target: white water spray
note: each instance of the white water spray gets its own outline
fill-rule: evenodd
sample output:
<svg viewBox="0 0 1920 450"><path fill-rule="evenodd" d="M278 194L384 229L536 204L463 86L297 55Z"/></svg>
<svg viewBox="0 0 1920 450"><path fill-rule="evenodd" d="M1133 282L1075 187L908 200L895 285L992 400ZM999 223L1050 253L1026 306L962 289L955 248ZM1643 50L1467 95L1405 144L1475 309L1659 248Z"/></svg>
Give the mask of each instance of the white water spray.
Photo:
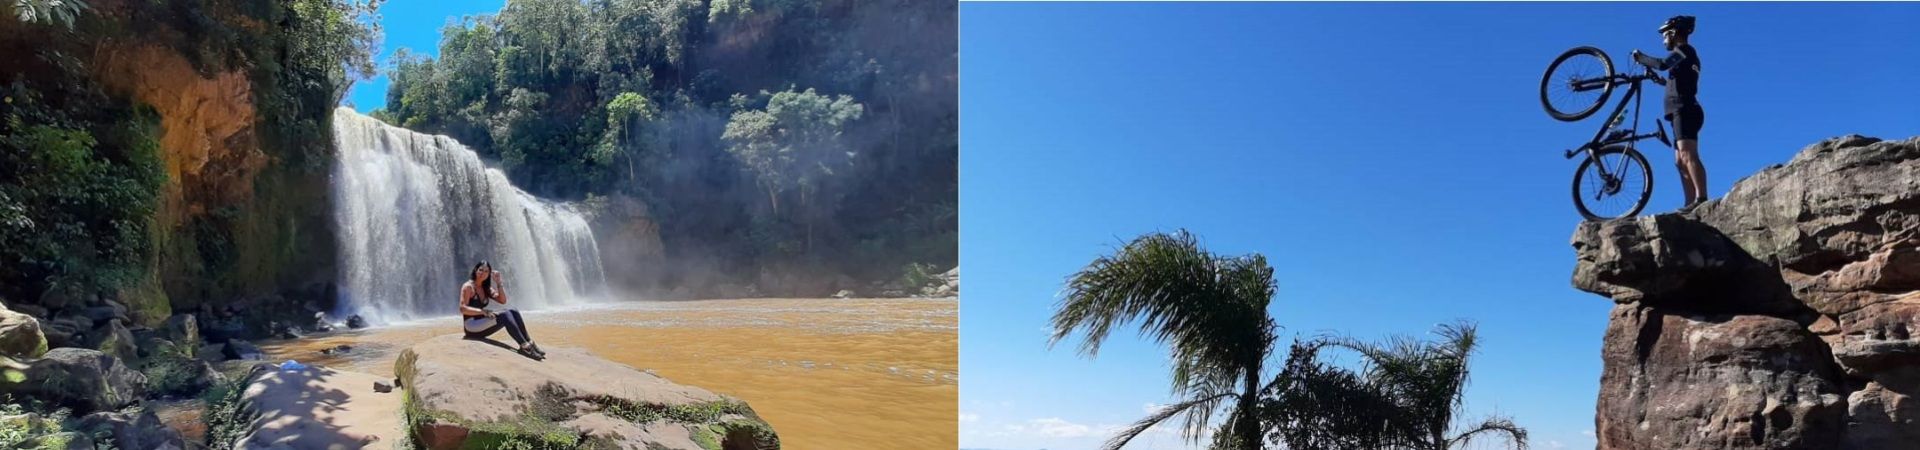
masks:
<svg viewBox="0 0 1920 450"><path fill-rule="evenodd" d="M527 310L581 302L604 293L605 278L598 247L584 217L569 204L544 201L511 185L501 170L487 168L472 150L445 136L427 135L388 125L344 107L334 113L334 135L339 153L332 174L331 187L340 262L341 307L335 315L358 314L376 323L455 314L460 286L475 263L487 259L502 273L512 307Z"/></svg>

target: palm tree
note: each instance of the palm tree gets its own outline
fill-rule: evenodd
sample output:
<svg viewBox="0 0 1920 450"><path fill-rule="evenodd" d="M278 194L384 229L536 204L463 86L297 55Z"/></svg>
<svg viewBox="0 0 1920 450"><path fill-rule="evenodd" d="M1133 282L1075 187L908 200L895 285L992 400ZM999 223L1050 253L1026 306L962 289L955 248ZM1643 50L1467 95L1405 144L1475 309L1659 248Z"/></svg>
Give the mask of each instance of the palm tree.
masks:
<svg viewBox="0 0 1920 450"><path fill-rule="evenodd" d="M1468 363L1477 345L1476 325L1464 322L1439 326L1439 341L1429 343L1397 336L1380 345L1347 338L1324 338L1296 344L1285 368L1263 392L1263 412L1273 427L1273 439L1295 449L1340 448L1370 448L1424 450L1447 450L1464 446L1483 435L1504 435L1515 448L1526 448L1526 431L1504 417L1491 416L1463 430L1455 427L1463 406L1463 393L1469 376ZM1350 350L1362 356L1362 368L1358 373L1320 360L1321 351L1331 348Z"/></svg>
<svg viewBox="0 0 1920 450"><path fill-rule="evenodd" d="M1101 256L1070 278L1052 320L1051 345L1059 343L1077 331L1085 334L1078 351L1088 357L1097 356L1100 345L1114 327L1138 321L1140 334L1171 347L1173 393L1183 401L1162 408L1108 439L1103 448L1117 449L1150 428L1175 416L1184 416L1183 436L1196 443L1211 425L1213 414L1230 401L1233 407L1215 434L1215 448L1260 449L1263 436L1258 411L1262 364L1273 352L1277 327L1266 311L1275 290L1271 269L1260 254L1221 258L1202 248L1190 234L1183 230L1172 234L1152 233L1139 237L1109 256Z"/></svg>

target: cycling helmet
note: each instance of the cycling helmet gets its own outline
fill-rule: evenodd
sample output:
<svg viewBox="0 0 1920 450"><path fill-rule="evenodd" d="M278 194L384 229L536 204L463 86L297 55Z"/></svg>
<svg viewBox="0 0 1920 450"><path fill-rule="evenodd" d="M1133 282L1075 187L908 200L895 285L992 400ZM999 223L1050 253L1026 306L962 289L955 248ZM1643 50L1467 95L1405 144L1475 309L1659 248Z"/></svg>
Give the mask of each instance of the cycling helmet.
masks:
<svg viewBox="0 0 1920 450"><path fill-rule="evenodd" d="M1679 15L1668 19L1659 27L1658 32L1664 32L1670 30L1675 30L1678 34L1685 35L1689 35L1694 31L1695 23L1695 17L1686 15Z"/></svg>

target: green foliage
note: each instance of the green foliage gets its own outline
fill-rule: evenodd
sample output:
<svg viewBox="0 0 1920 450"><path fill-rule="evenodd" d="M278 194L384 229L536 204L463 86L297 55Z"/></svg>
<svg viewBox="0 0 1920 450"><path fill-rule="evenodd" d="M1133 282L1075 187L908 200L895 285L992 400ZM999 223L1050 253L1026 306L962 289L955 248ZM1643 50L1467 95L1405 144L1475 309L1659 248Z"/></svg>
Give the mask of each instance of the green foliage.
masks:
<svg viewBox="0 0 1920 450"><path fill-rule="evenodd" d="M1462 429L1460 418L1470 359L1478 345L1476 327L1468 322L1439 326L1436 341L1422 341L1397 336L1379 344L1346 338L1331 337L1296 343L1285 369L1262 391L1263 412L1271 441L1298 449L1379 448L1438 450L1469 447L1473 440L1489 434L1502 436L1516 448L1526 448L1527 432L1505 417L1492 416ZM1336 365L1321 359L1325 349L1343 349L1362 355L1362 364L1357 368Z"/></svg>
<svg viewBox="0 0 1920 450"><path fill-rule="evenodd" d="M80 13L89 8L87 4L79 0L13 0L11 3L13 15L20 21L30 23L60 24L71 30Z"/></svg>
<svg viewBox="0 0 1920 450"><path fill-rule="evenodd" d="M762 188L767 190L771 203L777 212L778 206L777 197L785 191L798 188L804 193L816 188L822 178L832 176L851 162L855 152L848 151L840 139L845 125L860 117L864 109L849 96L830 97L817 94L812 88L799 92L789 90L770 95L763 109L736 110L721 137L729 144L727 150L742 162L756 177Z"/></svg>
<svg viewBox="0 0 1920 450"><path fill-rule="evenodd" d="M182 345L166 344L142 362L141 372L147 377L147 390L150 395L161 396L191 396L199 394L202 390L208 387L200 362L191 355L191 351Z"/></svg>
<svg viewBox="0 0 1920 450"><path fill-rule="evenodd" d="M606 220L644 220L657 224L669 254L698 252L701 260L719 257L723 266L674 269L710 273L758 273L755 267L780 264L838 271L871 280L890 281L907 261L955 262L952 215L902 213L956 203L957 126L953 4L900 1L857 2L842 8L823 8L813 2L779 0L708 2L696 0L511 0L498 15L463 18L443 30L437 61L403 49L395 54L383 120L420 131L451 136L500 164L512 181L538 195L561 198L628 197L644 202L648 217L602 217Z"/></svg>
<svg viewBox="0 0 1920 450"><path fill-rule="evenodd" d="M1141 236L1109 256L1101 256L1071 277L1051 320L1054 345L1078 332L1084 335L1079 352L1094 357L1114 326L1138 321L1142 335L1171 348L1173 394L1184 401L1157 411L1111 438L1104 447L1115 450L1148 429L1177 415L1186 417L1182 435L1196 440L1217 423L1211 417L1224 406L1231 405L1228 417L1214 434L1217 438L1240 448L1261 448L1256 412L1262 365L1272 355L1277 327L1266 311L1275 290L1271 269L1260 254L1232 257L1215 255L1203 248L1195 237L1183 230L1172 234L1155 233Z"/></svg>
<svg viewBox="0 0 1920 450"><path fill-rule="evenodd" d="M902 274L899 282L900 286L909 289L919 289L933 284L937 279L939 273L935 272L936 266L928 263L908 263L902 270Z"/></svg>
<svg viewBox="0 0 1920 450"><path fill-rule="evenodd" d="M1103 448L1118 449L1142 432L1177 416L1185 416L1184 436L1196 440L1214 427L1212 449L1260 449L1267 441L1291 449L1343 449L1360 448L1438 450L1466 447L1473 439L1488 434L1505 435L1516 447L1525 448L1526 432L1505 418L1491 417L1470 427L1457 429L1470 357L1478 344L1473 324L1442 325L1434 342L1395 337L1380 345L1346 338L1326 338L1294 343L1282 369L1268 383L1260 384L1263 362L1273 357L1276 326L1266 311L1274 292L1272 270L1261 255L1222 257L1206 250L1185 230L1170 234L1152 233L1139 238L1072 275L1052 320L1054 345L1076 333L1085 334L1079 351L1093 357L1114 326L1138 322L1142 335L1171 348L1173 392L1184 401L1159 409L1109 439ZM1362 355L1366 363L1358 370L1329 363L1320 357L1330 348L1346 349ZM1212 415L1230 403L1226 420L1214 421Z"/></svg>
<svg viewBox="0 0 1920 450"><path fill-rule="evenodd" d="M6 395L0 395L0 448L23 449L66 450L71 439L84 438L94 443L93 448L100 450L116 450L109 430L87 430L80 427L77 420L71 417L70 410L63 408L51 408L32 399L16 399Z"/></svg>
<svg viewBox="0 0 1920 450"><path fill-rule="evenodd" d="M289 69L312 81L326 80L326 85L335 87L334 100L345 93L352 80L370 78L376 70L371 59L381 33L377 11L382 0L293 0L286 4L289 12L286 27L281 33L287 46Z"/></svg>
<svg viewBox="0 0 1920 450"><path fill-rule="evenodd" d="M634 423L646 423L658 420L668 420L681 423L698 424L716 423L726 414L752 415L752 411L745 403L735 400L726 400L678 405L639 404L612 397L600 397L588 400L599 406L608 414Z"/></svg>
<svg viewBox="0 0 1920 450"><path fill-rule="evenodd" d="M38 90L16 81L6 87L0 108L0 262L0 285L18 286L13 294L33 295L51 289L77 296L104 287L110 289L135 283L145 275L145 263L152 249L148 239L159 188L163 181L150 113L107 108L113 114L126 114L127 120L101 120L51 105ZM89 102L104 101L83 96L87 93L56 90L52 95Z"/></svg>
<svg viewBox="0 0 1920 450"><path fill-rule="evenodd" d="M254 416L247 412L241 399L251 377L241 376L216 383L203 392L200 397L204 408L201 417L207 427L205 442L212 450L226 450L247 433Z"/></svg>

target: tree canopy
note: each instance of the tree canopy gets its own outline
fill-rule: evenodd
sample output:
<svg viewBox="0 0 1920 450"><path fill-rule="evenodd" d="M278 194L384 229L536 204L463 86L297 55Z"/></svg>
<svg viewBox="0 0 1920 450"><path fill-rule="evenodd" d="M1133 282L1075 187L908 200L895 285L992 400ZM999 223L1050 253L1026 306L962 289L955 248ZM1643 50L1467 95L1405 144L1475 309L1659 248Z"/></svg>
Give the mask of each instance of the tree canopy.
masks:
<svg viewBox="0 0 1920 450"><path fill-rule="evenodd" d="M402 49L393 57L387 103L375 116L399 126L451 136L500 164L512 181L538 195L566 200L623 195L643 201L671 254L715 256L730 272L747 273L773 265L813 266L869 280L895 276L910 262L951 266L957 258L957 77L955 5L937 2L610 0L512 0L497 14L462 18L444 27L437 60Z"/></svg>

